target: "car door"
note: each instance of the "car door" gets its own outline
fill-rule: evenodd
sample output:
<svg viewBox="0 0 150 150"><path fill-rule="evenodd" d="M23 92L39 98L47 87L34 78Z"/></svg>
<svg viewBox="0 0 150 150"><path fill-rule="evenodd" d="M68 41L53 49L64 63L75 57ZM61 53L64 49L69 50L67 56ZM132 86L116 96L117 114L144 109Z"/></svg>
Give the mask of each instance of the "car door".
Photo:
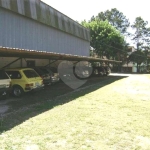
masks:
<svg viewBox="0 0 150 150"><path fill-rule="evenodd" d="M8 90L9 89L11 80L7 74L4 70L0 70L0 92L3 93L3 92Z"/></svg>

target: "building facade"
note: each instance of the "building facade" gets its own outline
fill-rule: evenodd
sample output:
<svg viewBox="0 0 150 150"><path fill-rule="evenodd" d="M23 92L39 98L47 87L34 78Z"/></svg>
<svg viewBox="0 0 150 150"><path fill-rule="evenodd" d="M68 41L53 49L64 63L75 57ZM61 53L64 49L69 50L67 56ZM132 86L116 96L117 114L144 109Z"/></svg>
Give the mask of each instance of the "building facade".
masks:
<svg viewBox="0 0 150 150"><path fill-rule="evenodd" d="M136 64L132 62L128 62L128 58L127 59L127 60L125 64L123 66L122 64L121 72L126 72L124 73L128 72L131 73L133 72L137 72L137 65ZM130 55L137 50L132 46L131 45L128 49L128 56L129 58L129 54Z"/></svg>
<svg viewBox="0 0 150 150"><path fill-rule="evenodd" d="M89 56L90 42L90 34L89 30L85 28L65 15L63 14L39 0L0 0L0 22L1 20L0 27L0 46L5 47L17 48L22 49L28 49L32 50L52 52L64 54L68 54L84 56Z"/></svg>

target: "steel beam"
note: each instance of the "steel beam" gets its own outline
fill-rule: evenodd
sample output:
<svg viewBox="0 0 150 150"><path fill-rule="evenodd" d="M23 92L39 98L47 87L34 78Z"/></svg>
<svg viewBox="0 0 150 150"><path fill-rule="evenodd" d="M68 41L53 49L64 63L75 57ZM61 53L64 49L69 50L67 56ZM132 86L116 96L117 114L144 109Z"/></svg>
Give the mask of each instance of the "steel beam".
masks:
<svg viewBox="0 0 150 150"><path fill-rule="evenodd" d="M7 67L21 59L22 58L19 58L15 60L8 64L3 67L3 69Z"/></svg>

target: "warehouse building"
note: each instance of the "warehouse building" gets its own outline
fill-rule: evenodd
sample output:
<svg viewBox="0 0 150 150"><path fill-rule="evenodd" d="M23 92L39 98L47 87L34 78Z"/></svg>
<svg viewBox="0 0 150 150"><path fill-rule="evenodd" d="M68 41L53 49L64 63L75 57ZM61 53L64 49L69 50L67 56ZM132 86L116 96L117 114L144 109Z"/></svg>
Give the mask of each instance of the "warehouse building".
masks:
<svg viewBox="0 0 150 150"><path fill-rule="evenodd" d="M90 31L86 28L82 26L78 23L45 3L40 0L0 0L0 62L0 68L22 67L41 66L54 65L58 66L59 62L63 60L67 60L76 62L80 61L99 62L103 61L108 62L116 62L111 60L106 60L95 58L89 57L90 49Z"/></svg>
<svg viewBox="0 0 150 150"><path fill-rule="evenodd" d="M0 46L7 47L23 49L28 49L32 50L52 52L68 54L84 56L89 56L90 39L90 35L89 30L85 28L65 15L63 14L39 0L0 0L0 21L1 19L0 28Z"/></svg>

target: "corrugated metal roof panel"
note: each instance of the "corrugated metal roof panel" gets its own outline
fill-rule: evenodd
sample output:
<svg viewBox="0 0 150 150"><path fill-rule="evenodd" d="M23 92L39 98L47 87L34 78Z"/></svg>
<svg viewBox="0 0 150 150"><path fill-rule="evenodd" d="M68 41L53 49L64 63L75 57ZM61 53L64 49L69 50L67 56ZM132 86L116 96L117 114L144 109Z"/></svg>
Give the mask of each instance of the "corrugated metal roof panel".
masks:
<svg viewBox="0 0 150 150"><path fill-rule="evenodd" d="M18 13L22 15L25 15L24 2L21 0L17 0L18 9Z"/></svg>
<svg viewBox="0 0 150 150"><path fill-rule="evenodd" d="M11 9L10 4L10 0L1 0L1 4L0 2L1 6L2 7L3 7L7 9Z"/></svg>
<svg viewBox="0 0 150 150"><path fill-rule="evenodd" d="M11 12L3 8L0 8L0 18L1 22L0 27L0 45L4 47L15 47L23 49L33 49L47 51L52 52L74 54L80 55L89 56L89 54L90 42L87 41L72 35L65 32L61 32L61 30L58 30L54 28L47 26L30 19L26 17L22 17L22 16L15 13L11 13Z"/></svg>
<svg viewBox="0 0 150 150"><path fill-rule="evenodd" d="M90 34L89 30L85 28L65 15L61 13L55 9L46 4L39 0L0 0L0 6L6 9L8 9L15 12L20 14L38 21L45 24L56 28L65 32L69 33L73 35L81 38L85 40L90 41ZM83 33L83 29L84 31L86 33Z"/></svg>

